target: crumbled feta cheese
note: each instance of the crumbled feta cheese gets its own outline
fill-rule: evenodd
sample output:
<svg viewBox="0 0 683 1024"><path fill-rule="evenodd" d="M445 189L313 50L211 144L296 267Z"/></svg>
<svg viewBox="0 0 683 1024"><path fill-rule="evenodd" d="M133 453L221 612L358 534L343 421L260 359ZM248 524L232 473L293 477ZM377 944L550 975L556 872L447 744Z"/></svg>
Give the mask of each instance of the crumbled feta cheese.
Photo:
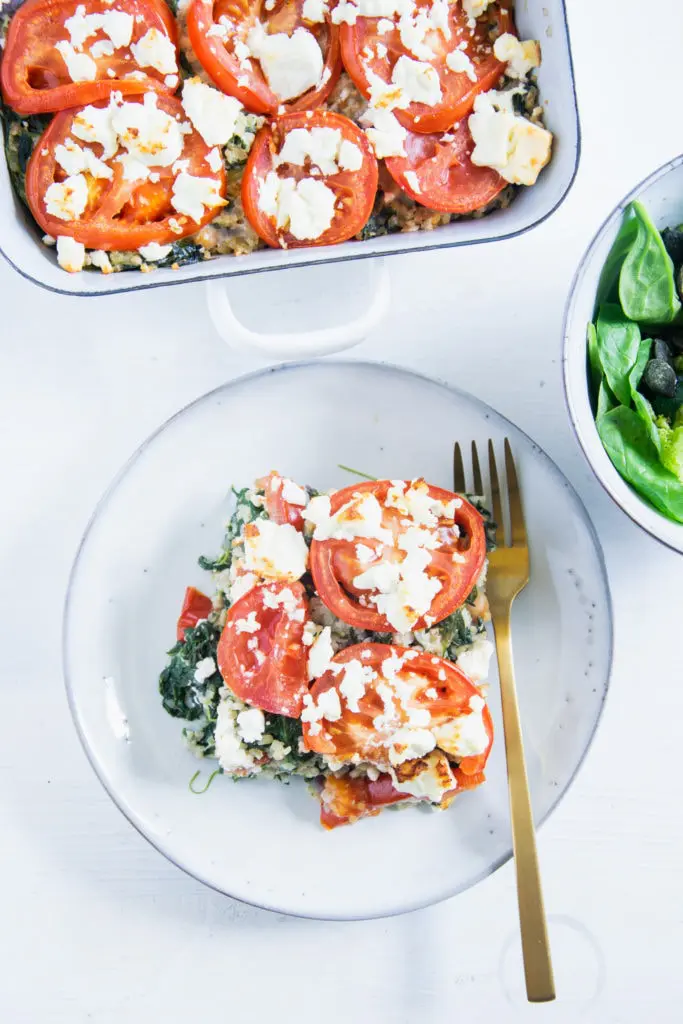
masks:
<svg viewBox="0 0 683 1024"><path fill-rule="evenodd" d="M281 491L283 499L290 504L303 507L307 506L308 500L308 495L305 490L293 481L287 478L283 478Z"/></svg>
<svg viewBox="0 0 683 1024"><path fill-rule="evenodd" d="M115 154L118 147L117 133L112 124L112 115L120 100L120 93L112 97L109 105L105 107L86 106L74 116L71 128L72 134L82 141L99 144L103 147L102 160L110 158Z"/></svg>
<svg viewBox="0 0 683 1024"><path fill-rule="evenodd" d="M85 262L85 246L81 243L68 236L58 236L56 240L56 245L57 259L60 266L65 270L72 273L78 272L83 269Z"/></svg>
<svg viewBox="0 0 683 1024"><path fill-rule="evenodd" d="M215 744L216 756L222 768L228 773L251 774L259 772L260 768L244 745L237 730L236 717L236 712L233 702L228 698L223 698L218 705L215 732Z"/></svg>
<svg viewBox="0 0 683 1024"><path fill-rule="evenodd" d="M112 56L115 51L113 44L108 40L97 40L89 49L89 55L95 60L99 59L106 56Z"/></svg>
<svg viewBox="0 0 683 1024"><path fill-rule="evenodd" d="M390 773L394 787L397 791L408 794L416 799L424 799L436 804L440 804L445 794L456 790L457 782L445 755L438 751L433 751L424 758L412 762L407 761L390 769Z"/></svg>
<svg viewBox="0 0 683 1024"><path fill-rule="evenodd" d="M248 743L257 743L262 739L265 729L265 717L263 711L257 708L248 708L250 709L239 712L236 717L237 730L242 740Z"/></svg>
<svg viewBox="0 0 683 1024"><path fill-rule="evenodd" d="M184 81L182 96L182 105L190 120L208 146L224 146L236 133L237 118L244 112L242 105L235 97L227 95L201 81L198 77Z"/></svg>
<svg viewBox="0 0 683 1024"><path fill-rule="evenodd" d="M146 245L139 248L138 251L145 261L158 261L162 260L168 256L172 250L172 245L161 245L155 242L151 242Z"/></svg>
<svg viewBox="0 0 683 1024"><path fill-rule="evenodd" d="M65 40L59 42L55 45L55 49L60 53L65 63L70 78L75 82L88 81L92 81L96 80L98 70L95 61L88 55L84 53L78 53L70 43Z"/></svg>
<svg viewBox="0 0 683 1024"><path fill-rule="evenodd" d="M459 48L447 54L446 59L446 63L449 69L457 73L465 73L471 82L477 83L477 76L472 61L466 53Z"/></svg>
<svg viewBox="0 0 683 1024"><path fill-rule="evenodd" d="M534 185L542 168L549 162L553 136L547 129L513 113L511 94L491 91L476 96L473 114L469 117L468 124L475 146L471 155L472 163L478 166L488 166L494 168L506 180L514 184Z"/></svg>
<svg viewBox="0 0 683 1024"><path fill-rule="evenodd" d="M313 537L317 540L335 539L352 540L359 538L376 539L391 545L393 538L391 531L382 526L382 508L374 494L361 493L356 495L333 515L331 515L330 497L322 494L311 499L303 517L315 526Z"/></svg>
<svg viewBox="0 0 683 1024"><path fill-rule="evenodd" d="M465 12L470 19L477 19L484 13L493 1L494 0L462 0L462 5Z"/></svg>
<svg viewBox="0 0 683 1024"><path fill-rule="evenodd" d="M150 92L145 94L143 102L127 102L113 108L111 123L121 143L132 156L142 163L149 166L170 166L180 158L184 145L183 135L180 124L174 118L158 107L156 93Z"/></svg>
<svg viewBox="0 0 683 1024"><path fill-rule="evenodd" d="M540 44L534 40L522 41L510 33L505 33L496 39L493 49L494 55L498 60L507 64L506 73L511 78L524 79L530 70L539 66L541 62Z"/></svg>
<svg viewBox="0 0 683 1024"><path fill-rule="evenodd" d="M217 670L215 661L213 657L206 657L198 662L195 668L194 678L196 681L201 683L211 677Z"/></svg>
<svg viewBox="0 0 683 1024"><path fill-rule="evenodd" d="M394 732L385 743L388 749L391 765L398 765L405 761L414 760L423 757L434 749L436 745L436 739L431 730L420 728L402 727Z"/></svg>
<svg viewBox="0 0 683 1024"><path fill-rule="evenodd" d="M307 21L311 23L320 23L324 22L328 9L328 4L327 0L304 0L302 11L302 17Z"/></svg>
<svg viewBox="0 0 683 1024"><path fill-rule="evenodd" d="M407 106L413 102L434 106L441 100L442 96L439 76L436 70L431 64L415 60L403 54L394 65L392 76L392 83L400 88L402 95L401 106Z"/></svg>
<svg viewBox="0 0 683 1024"><path fill-rule="evenodd" d="M113 272L112 264L106 251L98 250L94 250L89 253L87 258L89 264L98 268L105 275Z"/></svg>
<svg viewBox="0 0 683 1024"><path fill-rule="evenodd" d="M420 193L421 189L420 186L420 182L416 172L412 171L404 171L404 177L407 184L414 192Z"/></svg>
<svg viewBox="0 0 683 1024"><path fill-rule="evenodd" d="M460 650L457 657L457 665L473 682L477 683L487 678L491 658L494 650L493 645L486 637L482 636L476 638L472 646L468 648Z"/></svg>
<svg viewBox="0 0 683 1024"><path fill-rule="evenodd" d="M274 219L278 229L287 230L294 237L300 240L315 239L321 237L330 227L335 215L336 193L322 182L313 178L303 178L298 181L292 178L280 178L275 171L270 171L260 184L259 188L258 203L259 209Z"/></svg>
<svg viewBox="0 0 683 1024"><path fill-rule="evenodd" d="M435 0L430 6L417 10L412 6L401 15L398 26L401 41L404 47L418 58L427 62L435 57L435 51L427 39L433 39L433 33L438 29L445 38L451 38L451 33L448 17L448 7L447 0ZM434 45L440 45L436 40Z"/></svg>
<svg viewBox="0 0 683 1024"><path fill-rule="evenodd" d="M283 32L268 34L261 23L257 22L247 35L247 45L252 55L259 60L264 75L270 87L279 99L288 100L299 96L306 92L320 81L323 68L323 57L322 52L314 35L303 27L296 28L291 36Z"/></svg>
<svg viewBox="0 0 683 1024"><path fill-rule="evenodd" d="M472 710L468 713L454 718L445 723L434 727L433 732L439 747L455 758L462 758L470 756L476 756L485 752L489 745L489 738L482 715L483 702L481 707L477 704L478 710Z"/></svg>
<svg viewBox="0 0 683 1024"><path fill-rule="evenodd" d="M372 561L376 557L376 553L374 549L359 542L355 548L357 560L363 565L367 564Z"/></svg>
<svg viewBox="0 0 683 1024"><path fill-rule="evenodd" d="M93 178L111 178L113 173L110 167L98 158L91 149L81 147L73 140L67 137L64 143L56 146L54 153L56 161L69 176L83 172L88 172Z"/></svg>
<svg viewBox="0 0 683 1024"><path fill-rule="evenodd" d="M344 664L342 678L338 685L339 692L346 702L349 712L358 713L360 709L358 701L362 699L366 691L366 686L375 676L374 670L369 666L363 665L361 661L354 659Z"/></svg>
<svg viewBox="0 0 683 1024"><path fill-rule="evenodd" d="M378 159L394 156L405 156L405 148L404 144L407 137L407 131L390 110L369 106L361 117L362 124L366 126L365 131Z"/></svg>
<svg viewBox="0 0 683 1024"><path fill-rule="evenodd" d="M198 222L205 216L205 208L214 209L226 205L227 201L220 195L220 182L210 177L196 176L182 171L174 181L171 199L171 203L175 210L190 217L194 221Z"/></svg>
<svg viewBox="0 0 683 1024"><path fill-rule="evenodd" d="M151 67L165 75L177 73L176 48L168 36L152 26L136 43L131 45L131 52L135 60L140 67Z"/></svg>
<svg viewBox="0 0 683 1024"><path fill-rule="evenodd" d="M261 625L257 618L255 611L251 611L245 618L239 619L234 621L234 628L237 633L248 633L252 634L258 632L261 627Z"/></svg>
<svg viewBox="0 0 683 1024"><path fill-rule="evenodd" d="M412 728L428 728L431 723L431 716L430 711L426 708L411 706L406 708L407 718L407 724Z"/></svg>
<svg viewBox="0 0 683 1024"><path fill-rule="evenodd" d="M306 572L308 557L308 548L302 535L289 523L279 524L267 519L260 519L246 525L244 532L245 554L245 568L267 578L297 580Z"/></svg>
<svg viewBox="0 0 683 1024"><path fill-rule="evenodd" d="M431 688L426 689L425 694L429 700L438 700L438 691L433 687L429 687Z"/></svg>
<svg viewBox="0 0 683 1024"><path fill-rule="evenodd" d="M88 188L86 179L82 173L67 176L62 182L53 182L48 186L44 197L47 214L66 221L75 220L79 218L85 210L88 200Z"/></svg>
<svg viewBox="0 0 683 1024"><path fill-rule="evenodd" d="M301 715L301 721L309 723L311 735L318 735L321 730L321 721L324 719L331 722L338 721L342 714L341 702L337 690L333 687L319 694L316 702L310 694L306 694L303 699L304 709Z"/></svg>
<svg viewBox="0 0 683 1024"><path fill-rule="evenodd" d="M308 659L308 673L309 681L320 677L330 668L330 664L334 651L331 640L331 630L329 626L325 626L318 634L310 645L310 649Z"/></svg>
<svg viewBox="0 0 683 1024"><path fill-rule="evenodd" d="M219 151L218 148L213 148L205 157L206 162L214 173L218 173L223 165L223 160Z"/></svg>

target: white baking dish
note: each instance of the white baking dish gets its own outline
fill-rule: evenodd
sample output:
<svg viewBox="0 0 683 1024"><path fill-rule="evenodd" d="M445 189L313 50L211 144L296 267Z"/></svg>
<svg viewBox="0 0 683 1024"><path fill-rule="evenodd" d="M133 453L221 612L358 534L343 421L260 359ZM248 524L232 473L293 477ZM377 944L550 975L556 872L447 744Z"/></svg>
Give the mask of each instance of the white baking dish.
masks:
<svg viewBox="0 0 683 1024"><path fill-rule="evenodd" d="M105 276L99 273L66 274L57 264L54 251L45 247L29 224L30 218L13 193L5 160L0 159L0 251L19 273L45 288L61 293L88 296L116 293L200 280L209 281L263 271L479 243L515 236L542 222L560 205L571 187L579 161L580 133L569 38L564 0L517 0L516 17L520 37L540 39L544 58L538 79L548 127L555 133L556 139L552 161L533 188L523 190L510 207L481 219L458 221L432 231L388 235L361 242L350 242L327 248L259 251L245 256L225 256L177 270L161 269L148 274L132 271ZM366 332L385 307L387 298L387 275L379 274L379 289L368 311L361 318L361 326L345 334L346 343L353 343L359 331ZM226 287L211 288L210 307L220 329L228 312ZM282 337L260 347L283 354ZM296 354L321 350L319 344L299 344ZM323 347L330 351L344 347L341 336ZM240 340L258 346L258 336L245 332ZM241 330L233 315L228 326L232 337ZM320 332L316 332L319 343L324 343Z"/></svg>

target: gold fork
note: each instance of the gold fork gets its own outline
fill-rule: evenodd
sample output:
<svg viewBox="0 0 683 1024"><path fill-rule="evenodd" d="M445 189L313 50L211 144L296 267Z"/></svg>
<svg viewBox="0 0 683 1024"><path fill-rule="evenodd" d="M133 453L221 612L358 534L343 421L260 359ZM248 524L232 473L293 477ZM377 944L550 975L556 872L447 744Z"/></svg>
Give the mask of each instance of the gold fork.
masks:
<svg viewBox="0 0 683 1024"><path fill-rule="evenodd" d="M488 596L495 633L503 716L513 847L515 861L520 925L527 995L530 1002L543 1002L555 999L555 990L538 862L513 665L510 618L512 602L529 581L529 552L518 480L509 440L505 439L504 449L507 484L506 490L510 524L510 544L505 544L503 506L504 497L501 493L493 443L488 441L488 456L493 518L498 525L498 548L489 555ZM461 446L455 443L453 463L454 490L461 493L467 490ZM484 490L477 446L472 442L473 493L484 496Z"/></svg>

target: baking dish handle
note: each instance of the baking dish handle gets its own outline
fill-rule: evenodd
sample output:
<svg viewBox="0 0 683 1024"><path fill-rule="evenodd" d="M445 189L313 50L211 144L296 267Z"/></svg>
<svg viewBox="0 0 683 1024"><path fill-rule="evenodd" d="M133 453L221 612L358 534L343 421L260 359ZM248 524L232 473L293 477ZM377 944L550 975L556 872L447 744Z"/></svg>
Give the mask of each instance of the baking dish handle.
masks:
<svg viewBox="0 0 683 1024"><path fill-rule="evenodd" d="M300 298L295 298L295 308L312 295L326 300L330 293L338 297L335 305L343 304L357 291L345 278L349 275L358 282L357 272L363 268L364 283L371 277L368 304L355 319L330 327L296 330L289 332L261 332L246 326L235 312L230 296L231 280L224 278L207 282L207 298L210 315L215 328L224 341L232 347L258 351L262 354L284 359L326 355L344 350L357 344L370 334L387 312L391 293L389 271L383 258L292 269L284 273L299 274L305 290ZM286 293L288 300L292 302L292 290L288 286Z"/></svg>

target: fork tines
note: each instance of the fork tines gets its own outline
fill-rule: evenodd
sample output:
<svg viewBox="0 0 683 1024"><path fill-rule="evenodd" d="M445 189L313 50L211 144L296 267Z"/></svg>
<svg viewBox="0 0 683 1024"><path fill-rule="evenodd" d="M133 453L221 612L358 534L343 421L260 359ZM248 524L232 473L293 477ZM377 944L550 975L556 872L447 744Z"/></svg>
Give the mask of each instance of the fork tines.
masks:
<svg viewBox="0 0 683 1024"><path fill-rule="evenodd" d="M503 489L501 486L493 441L489 438L487 447L492 517L499 527L499 544L504 544L504 503L506 494L511 529L510 544L514 546L526 546L526 534L518 478L509 440L504 438L504 466ZM468 477L460 443L454 443L453 460L453 482L454 490L461 493L466 492L485 497L486 492L483 480L477 443L473 441L471 445L471 467L472 487L468 488Z"/></svg>

